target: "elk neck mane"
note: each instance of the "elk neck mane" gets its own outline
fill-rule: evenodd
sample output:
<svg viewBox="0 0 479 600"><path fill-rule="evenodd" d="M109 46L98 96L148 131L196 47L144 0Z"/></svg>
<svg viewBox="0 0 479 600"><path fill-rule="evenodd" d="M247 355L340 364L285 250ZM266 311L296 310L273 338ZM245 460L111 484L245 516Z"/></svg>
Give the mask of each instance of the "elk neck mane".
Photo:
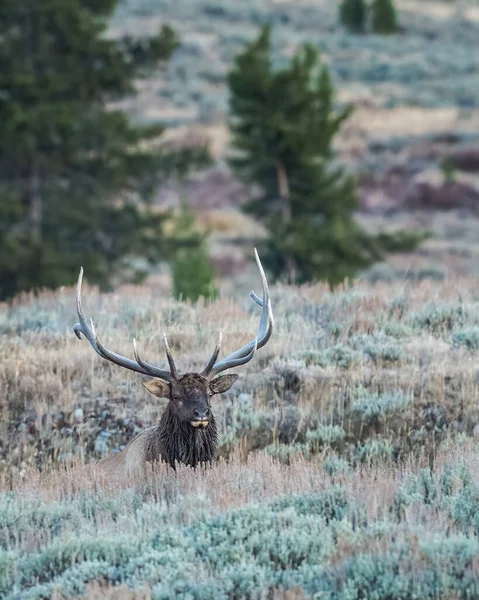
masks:
<svg viewBox="0 0 479 600"><path fill-rule="evenodd" d="M216 423L213 413L211 415L208 427L204 428L195 428L177 418L168 404L162 415L159 422L151 432L145 444L145 460L151 462L161 459L174 468L177 462L193 467L212 462L218 441L218 436Z"/></svg>

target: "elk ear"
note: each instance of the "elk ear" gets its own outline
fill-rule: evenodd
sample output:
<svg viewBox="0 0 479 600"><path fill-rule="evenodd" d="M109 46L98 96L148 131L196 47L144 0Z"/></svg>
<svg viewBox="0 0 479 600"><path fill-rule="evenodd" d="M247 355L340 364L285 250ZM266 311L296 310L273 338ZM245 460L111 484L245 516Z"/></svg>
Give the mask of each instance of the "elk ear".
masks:
<svg viewBox="0 0 479 600"><path fill-rule="evenodd" d="M151 379L153 380L142 381L142 385L150 392L154 395L163 398L169 398L170 394L170 385L168 382L156 379Z"/></svg>
<svg viewBox="0 0 479 600"><path fill-rule="evenodd" d="M225 392L230 389L233 384L235 383L239 376L240 375L234 374L224 375L212 380L209 385L211 391L215 394L221 393Z"/></svg>

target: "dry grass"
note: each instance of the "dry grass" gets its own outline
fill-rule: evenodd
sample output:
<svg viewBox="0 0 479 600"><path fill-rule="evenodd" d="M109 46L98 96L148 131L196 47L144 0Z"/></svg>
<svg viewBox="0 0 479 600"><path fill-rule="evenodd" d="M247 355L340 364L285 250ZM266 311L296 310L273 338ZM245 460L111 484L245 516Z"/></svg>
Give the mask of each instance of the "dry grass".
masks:
<svg viewBox="0 0 479 600"><path fill-rule="evenodd" d="M462 494L463 471L469 473L466 485L479 489L476 427L479 422L477 364L479 348L479 284L471 278L439 283L429 281L371 285L361 282L331 293L325 285L295 287L275 286L272 290L276 327L272 340L245 369L230 395L214 400L220 434L219 458L211 468L196 471L182 466L175 472L161 464L127 481L108 479L83 462L106 451L97 447L99 437L106 432L109 453L159 418L163 405L141 387L139 377L100 360L85 340L78 341L70 330L75 320L73 288L19 299L9 313L5 306L0 314L1 457L0 496L9 512L9 498L15 498L15 509L35 523L45 514L64 519L59 539L41 524L30 529L7 526L17 560L34 570L35 560L51 560L57 578L47 580L60 586L52 597L68 597L66 590L79 589L78 597L135 599L155 597L154 577L137 580L124 573L117 588L92 574L86 575L90 588L75 587L54 556L58 544L63 544L74 531L108 549L118 535L138 539L138 505L146 545L153 531L164 525L177 532L225 518L251 506L260 512L277 498L300 498L342 490L349 506L347 521L334 525L334 542L327 560L331 574L361 556L385 556L399 546L409 549L402 567L407 574L429 569L421 531L431 549L440 537L463 535L463 520L451 521L449 499L433 505L418 500L411 490L404 506L398 500L431 466L438 481L450 481L451 493ZM130 356L134 336L147 360L163 362L162 333L167 332L178 363L183 370L196 369L206 360L219 328L224 331L224 353L248 341L256 330L259 310L242 295L195 306L177 303L154 286L128 286L106 296L85 285L83 296L85 313L94 317L99 336L109 347ZM261 598L310 598L303 587L289 583L284 589L273 583ZM80 558L70 568L98 569L93 555L83 567ZM78 504L83 512L71 522L64 515ZM362 533L352 535L358 518ZM467 563L471 572L477 572L477 564Z"/></svg>
<svg viewBox="0 0 479 600"><path fill-rule="evenodd" d="M473 278L441 283L427 281L377 285L357 284L332 295L324 285L295 288L277 287L273 293L277 329L271 341L243 371L231 397L243 391L252 397L252 412L258 409L280 416L291 402L305 419L314 410L323 423L337 422L355 436L348 409L358 386L374 393L399 389L415 397L408 428L428 403L444 405L449 423L458 419L469 433L477 423L477 398L476 367L477 351L454 345L454 332L462 327L474 327L479 320L478 283ZM70 459L72 440L78 432L77 456L93 443L100 411L109 410L113 419L137 419L136 431L156 421L164 405L140 387L140 377L99 359L85 340L79 342L70 330L75 321L73 289L64 289L56 294L44 293L38 299L20 298L9 316L6 307L0 316L2 373L0 377L3 451L2 470L38 464L38 441L47 440L56 448L50 459ZM222 299L210 305L189 305L177 303L153 287L128 287L108 295L100 295L96 289L84 287L85 314L93 316L101 339L108 346L125 355L132 355L132 337L136 337L143 355L150 361L163 362L162 334L166 331L179 364L184 371L198 369L207 357L219 329L223 330L223 353L229 353L252 338L257 326L258 312L244 300ZM431 329L421 314L450 307L466 304L469 315ZM351 364L343 364L325 356L329 348L341 345L355 354ZM227 434L230 401L215 400L222 437ZM265 445L254 439L243 440L245 431L227 451L239 445L251 450ZM82 422L74 424L74 409L83 408ZM416 313L427 326L413 324ZM372 344L378 346L378 353L367 348Z"/></svg>

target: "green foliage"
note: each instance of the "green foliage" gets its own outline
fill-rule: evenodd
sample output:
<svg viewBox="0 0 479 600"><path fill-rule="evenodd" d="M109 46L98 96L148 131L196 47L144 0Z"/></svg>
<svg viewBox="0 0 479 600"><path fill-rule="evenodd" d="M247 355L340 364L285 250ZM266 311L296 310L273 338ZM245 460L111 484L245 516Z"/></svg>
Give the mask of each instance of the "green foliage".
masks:
<svg viewBox="0 0 479 600"><path fill-rule="evenodd" d="M398 19L397 12L395 7L394 0L373 0L371 7L372 17L372 30L374 33L386 35L396 33L398 29Z"/></svg>
<svg viewBox="0 0 479 600"><path fill-rule="evenodd" d="M361 351L365 357L375 362L381 361L386 362L396 362L407 359L403 349L396 340L383 333L379 334L373 335L364 334L355 336L351 339L351 343L354 348Z"/></svg>
<svg viewBox="0 0 479 600"><path fill-rule="evenodd" d="M0 299L9 299L20 291L73 283L80 265L84 266L90 281L108 286L119 273L129 280L137 280L141 273L133 264L134 257L141 257L152 263L157 262L165 250L163 228L165 217L151 210L149 205L157 184L171 175L184 172L188 165L207 160L204 150L166 151L156 142L164 127L132 125L123 111L107 109L107 104L134 93L134 80L167 60L178 45L176 34L166 25L157 35L145 40L107 37L108 17L117 3L112 0L90 1L30 0L19 4L3 2L0 12Z"/></svg>
<svg viewBox="0 0 479 600"><path fill-rule="evenodd" d="M176 218L173 238L176 242L181 241L183 246L176 253L172 265L174 294L177 299L188 300L195 302L201 297L211 301L218 296L218 290L214 284L214 272L209 257L207 245L207 237L199 232L195 223L195 215L187 203L183 201L180 215Z"/></svg>
<svg viewBox="0 0 479 600"><path fill-rule="evenodd" d="M245 208L266 226L270 236L261 251L266 265L274 278L286 277L290 281L302 282L324 278L334 285L379 261L390 251L409 250L415 247L424 237L405 233L370 235L355 221L353 212L359 207L354 180L344 169L334 163L333 142L342 125L351 114L351 107L336 109L334 88L327 67L321 64L317 50L306 43L283 69L274 69L271 54L271 29L266 25L257 39L235 58L233 69L229 74L231 127L236 155L229 161L237 176L247 184L262 190Z"/></svg>
<svg viewBox="0 0 479 600"><path fill-rule="evenodd" d="M36 532L40 522L36 514L58 511L59 515L76 512L75 535L68 528L44 529L43 544L33 545L30 537L18 534L11 507L23 499L17 495L0 496L0 517L3 523L0 553L0 595L10 600L47 599L54 596L74 598L85 597L88 583L101 581L110 588L123 584L134 590L146 585L150 587L152 598L259 598L272 597L273 589L301 590L307 598L316 596L342 600L346 598L423 598L427 600L476 597L479 592L476 570L479 524L477 498L479 492L471 460L468 466L454 460L435 473L427 469L401 472L402 483L397 486L388 478L384 492L365 491L364 474L355 476L346 462L331 456L324 462L325 470L345 481L344 488L327 479L328 488L321 492L296 494L252 502L244 506L222 509L200 496L173 496L167 503L161 494L130 490L109 500L100 494L90 493L79 499L63 499L47 508L47 500L23 504L22 521L30 524L30 536ZM372 443L364 446L364 463L370 463L390 454L385 443ZM253 494L258 485L258 473L250 482L243 482ZM374 477L375 485L381 486L380 473ZM188 523L181 517L189 507Z"/></svg>
<svg viewBox="0 0 479 600"><path fill-rule="evenodd" d="M357 33L362 33L366 30L366 25L370 20L370 26L373 33L386 35L396 33L398 29L398 19L396 10L394 0L372 0L372 4L367 4L365 0L342 0L339 10L339 17L341 24L345 26L350 32Z"/></svg>
<svg viewBox="0 0 479 600"><path fill-rule="evenodd" d="M323 350L315 352L311 351L303 354L303 358L308 365L313 364L324 367L331 366L337 366L346 369L350 368L355 365L359 364L361 360L361 353L347 345L340 343Z"/></svg>
<svg viewBox="0 0 479 600"><path fill-rule="evenodd" d="M306 432L306 439L308 443L318 446L331 445L342 441L345 437L345 432L343 428L337 425L325 425L319 424L316 429L311 429Z"/></svg>
<svg viewBox="0 0 479 600"><path fill-rule="evenodd" d="M420 310L413 312L408 316L408 320L415 330L425 330L429 331L435 335L443 335L449 332L456 327L461 327L468 323L473 324L479 323L479 310L477 306L470 304L461 304L457 305L441 305L433 304L423 306Z"/></svg>
<svg viewBox="0 0 479 600"><path fill-rule="evenodd" d="M390 253L401 252L406 252L413 251L420 242L430 238L432 234L426 231L422 232L418 232L402 230L392 233L379 233L377 236L377 240L384 252Z"/></svg>
<svg viewBox="0 0 479 600"><path fill-rule="evenodd" d="M376 439L366 440L366 442L358 447L357 456L360 462L371 466L377 464L385 464L392 462L394 448L392 444L389 440Z"/></svg>
<svg viewBox="0 0 479 600"><path fill-rule="evenodd" d="M343 458L336 456L332 455L327 458L323 463L323 467L326 472L330 475L339 474L346 474L350 473L351 469L348 461Z"/></svg>
<svg viewBox="0 0 479 600"><path fill-rule="evenodd" d="M440 166L445 178L446 182L450 183L455 181L456 179L457 170L453 162L449 156L444 156L441 161Z"/></svg>
<svg viewBox="0 0 479 600"><path fill-rule="evenodd" d="M383 331L385 332L383 333L391 338L396 339L398 344L401 343L398 341L413 336L413 329L409 326L401 322L394 321L390 321L385 323Z"/></svg>
<svg viewBox="0 0 479 600"><path fill-rule="evenodd" d="M458 346L463 346L471 351L475 351L479 350L479 327L475 326L476 327L472 327L460 330L454 331L453 336L453 343Z"/></svg>
<svg viewBox="0 0 479 600"><path fill-rule="evenodd" d="M367 12L367 8L365 0L342 0L339 10L339 16L341 24L345 26L350 31L354 33L363 33L365 28Z"/></svg>
<svg viewBox="0 0 479 600"><path fill-rule="evenodd" d="M372 394L364 390L360 390L358 394L358 398L351 407L351 411L358 414L359 418L365 423L371 423L375 421L384 421L393 414L403 413L407 407L411 405L412 401L412 397L400 390L395 392L389 392L382 394Z"/></svg>

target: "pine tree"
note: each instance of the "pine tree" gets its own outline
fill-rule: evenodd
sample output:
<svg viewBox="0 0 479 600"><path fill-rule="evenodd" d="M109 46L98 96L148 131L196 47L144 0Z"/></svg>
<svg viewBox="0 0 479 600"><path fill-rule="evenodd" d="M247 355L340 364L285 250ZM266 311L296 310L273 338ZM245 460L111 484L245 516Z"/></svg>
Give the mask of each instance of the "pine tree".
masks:
<svg viewBox="0 0 479 600"><path fill-rule="evenodd" d="M371 7L372 17L372 29L374 33L385 35L397 33L398 28L398 18L396 9L394 4L394 0L373 0Z"/></svg>
<svg viewBox="0 0 479 600"><path fill-rule="evenodd" d="M340 23L345 26L349 31L356 33L363 33L365 28L366 16L366 7L365 0L343 0L340 5L339 12Z"/></svg>
<svg viewBox="0 0 479 600"><path fill-rule="evenodd" d="M246 210L264 224L270 236L261 254L272 275L297 282L324 279L335 284L382 259L389 248L409 250L423 237L408 233L370 235L359 226L353 215L359 206L354 180L339 166L335 166L332 144L343 123L350 116L351 108L335 109L334 90L327 68L320 63L317 51L309 43L303 46L284 69L273 70L271 58L271 28L265 25L258 39L249 44L236 58L229 76L232 142L236 152L229 164L241 181L262 191L246 205Z"/></svg>
<svg viewBox="0 0 479 600"><path fill-rule="evenodd" d="M195 216L187 202L183 200L180 212L176 220L172 238L182 242L181 247L177 250L172 265L172 270L174 294L177 299L195 302L202 297L208 300L214 300L218 295L218 290L214 284L214 272L209 257L207 243L207 235L199 231L195 221Z"/></svg>
<svg viewBox="0 0 479 600"><path fill-rule="evenodd" d="M52 288L75 281L80 265L84 266L89 280L107 286L120 273L137 277L131 258L139 256L156 263L164 248L163 227L165 216L157 214L149 208L157 184L171 175L184 171L191 164L207 160L204 150L167 152L160 144L163 126L134 126L122 111L107 108L107 104L134 93L133 81L152 68L165 64L178 44L176 34L166 25L155 37L137 40L129 37L114 39L105 36L108 19L118 0L24 0L0 3L0 300L9 298L20 291L45 286Z"/></svg>

